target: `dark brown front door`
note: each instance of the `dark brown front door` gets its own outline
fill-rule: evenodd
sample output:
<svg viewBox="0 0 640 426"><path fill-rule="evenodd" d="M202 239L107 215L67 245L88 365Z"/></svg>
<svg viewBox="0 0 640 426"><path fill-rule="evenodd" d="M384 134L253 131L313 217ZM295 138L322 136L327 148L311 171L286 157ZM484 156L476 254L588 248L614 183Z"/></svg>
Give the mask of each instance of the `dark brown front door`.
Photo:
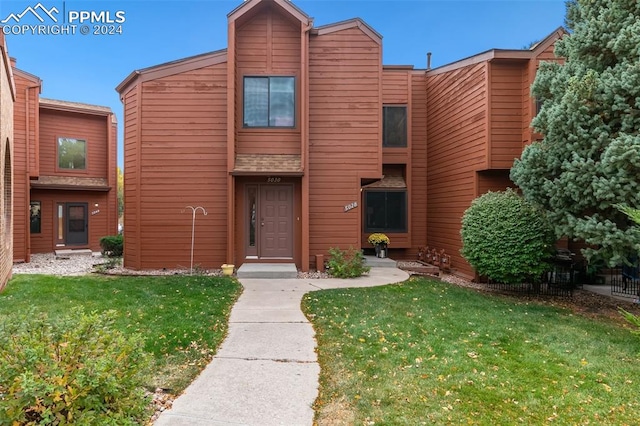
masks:
<svg viewBox="0 0 640 426"><path fill-rule="evenodd" d="M258 224L259 226L259 240L258 256L261 258L293 258L293 187L290 185L260 185L259 211L260 215Z"/></svg>
<svg viewBox="0 0 640 426"><path fill-rule="evenodd" d="M88 243L88 230L87 209L88 211L87 203L67 203L66 206L67 219L66 224L66 235L65 242L69 245L84 245Z"/></svg>

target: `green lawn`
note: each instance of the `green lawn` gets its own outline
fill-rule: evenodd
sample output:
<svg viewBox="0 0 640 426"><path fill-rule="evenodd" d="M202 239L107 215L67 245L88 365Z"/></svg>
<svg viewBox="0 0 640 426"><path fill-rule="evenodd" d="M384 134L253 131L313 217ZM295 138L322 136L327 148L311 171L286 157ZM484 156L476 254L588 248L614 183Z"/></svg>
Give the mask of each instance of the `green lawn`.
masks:
<svg viewBox="0 0 640 426"><path fill-rule="evenodd" d="M444 424L504 425L517 424L597 424L624 425L637 424L640 414L640 339L618 325L572 315L570 311L538 304L485 294L432 280L413 279L401 284L376 288L328 290L307 294L303 301L303 309L316 328L321 372L320 392L316 407L318 424L383 424L387 425Z"/></svg>
<svg viewBox="0 0 640 426"><path fill-rule="evenodd" d="M146 350L153 355L153 374L146 385L150 390L159 387L167 389L172 393L180 393L193 379L209 360L225 336L230 309L241 292L241 286L233 279L201 276L172 276L150 277L100 276L60 277L41 275L15 275L0 296L0 324L7 317L15 313L26 311L32 307L53 317L62 315L74 306L83 306L87 312L96 311L116 310L118 314L117 327L124 332L137 332L144 336Z"/></svg>

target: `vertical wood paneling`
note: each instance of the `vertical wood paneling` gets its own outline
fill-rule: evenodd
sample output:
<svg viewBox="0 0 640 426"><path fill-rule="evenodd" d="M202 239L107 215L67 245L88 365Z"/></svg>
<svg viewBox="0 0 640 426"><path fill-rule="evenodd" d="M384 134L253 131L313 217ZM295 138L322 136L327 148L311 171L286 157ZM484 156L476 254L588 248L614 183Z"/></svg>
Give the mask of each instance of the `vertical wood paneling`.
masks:
<svg viewBox="0 0 640 426"><path fill-rule="evenodd" d="M475 196L475 170L485 164L487 97L485 83L486 63L479 63L439 74L427 75L427 180L428 184L427 199L427 215L428 219L427 242L430 247L446 250L452 257L452 266L461 274L472 276L473 270L460 255L461 241L459 232L462 215Z"/></svg>
<svg viewBox="0 0 640 426"><path fill-rule="evenodd" d="M226 81L226 63L223 63L141 83L142 113L139 124L140 141L125 139L125 144L139 143L140 157L138 162L140 181L134 183L140 202L140 223L136 224L139 246L135 247L140 257L140 269L189 267L191 240L192 212L187 206L203 206L209 214L197 213L194 263L208 268L217 267L226 261L227 233L227 199L226 128L227 124Z"/></svg>
<svg viewBox="0 0 640 426"><path fill-rule="evenodd" d="M123 259L124 266L134 268L139 268L139 233L137 216L138 208L137 200L140 195L139 191L140 187L136 171L139 167L137 154L138 136L137 138L139 124L138 115L138 110L139 104L137 87L134 87L123 96L124 134L123 148L124 168L123 172L124 182L124 189L125 207L123 220L124 224L125 247Z"/></svg>
<svg viewBox="0 0 640 426"><path fill-rule="evenodd" d="M360 246L361 207L344 213L344 206L353 202L361 203L360 177L380 177L381 131L381 47L358 28L352 28L310 38L309 73L309 189L310 255L326 253L331 246L344 248Z"/></svg>

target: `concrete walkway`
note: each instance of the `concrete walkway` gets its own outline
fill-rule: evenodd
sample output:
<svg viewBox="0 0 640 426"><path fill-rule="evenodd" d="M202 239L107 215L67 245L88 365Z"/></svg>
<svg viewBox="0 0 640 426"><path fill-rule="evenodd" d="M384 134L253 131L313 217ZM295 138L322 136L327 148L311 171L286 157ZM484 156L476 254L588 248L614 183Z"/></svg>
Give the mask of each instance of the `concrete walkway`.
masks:
<svg viewBox="0 0 640 426"><path fill-rule="evenodd" d="M315 350L316 344L313 328L301 311L300 306L303 295L313 290L354 287L369 287L404 281L408 278L408 274L396 268L373 267L368 276L350 280L340 279L241 279L244 290L231 313L228 335L213 360L174 403L172 408L161 414L155 425L205 425L209 426L226 425L312 425L314 414L312 407L318 392L320 370Z"/></svg>

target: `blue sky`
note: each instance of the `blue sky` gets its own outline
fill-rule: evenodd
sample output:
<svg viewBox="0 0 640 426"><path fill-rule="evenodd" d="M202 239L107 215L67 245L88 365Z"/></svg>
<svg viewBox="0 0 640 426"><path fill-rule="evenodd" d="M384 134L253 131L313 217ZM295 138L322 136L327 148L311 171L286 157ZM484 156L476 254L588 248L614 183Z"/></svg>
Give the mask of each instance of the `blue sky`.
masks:
<svg viewBox="0 0 640 426"><path fill-rule="evenodd" d="M226 16L242 1L216 0L183 1L173 0L98 0L90 1L36 0L28 1L0 0L0 22L13 14L21 14L28 6L35 7L39 2L47 10L57 9L57 24L42 13L43 24L31 14L24 15L17 23L11 19L6 25L60 24L63 16L69 18L71 12L106 12L112 21L124 17L124 22L106 30L121 28L121 34L101 35L92 34L98 24L88 22L90 34L81 34L81 23L75 22L75 34L33 35L30 30L11 29L18 34L7 34L8 49L11 56L17 58L17 67L43 79L43 97L109 106L116 114L119 122L118 164L122 165L122 105L114 88L134 70L210 51L227 48ZM314 19L314 25L319 26L357 17L361 18L383 36L383 63L413 65L417 68L426 68L426 52L432 52L432 67L443 65L493 48L520 49L546 36L564 23L565 0L378 0L299 0L293 2Z"/></svg>

